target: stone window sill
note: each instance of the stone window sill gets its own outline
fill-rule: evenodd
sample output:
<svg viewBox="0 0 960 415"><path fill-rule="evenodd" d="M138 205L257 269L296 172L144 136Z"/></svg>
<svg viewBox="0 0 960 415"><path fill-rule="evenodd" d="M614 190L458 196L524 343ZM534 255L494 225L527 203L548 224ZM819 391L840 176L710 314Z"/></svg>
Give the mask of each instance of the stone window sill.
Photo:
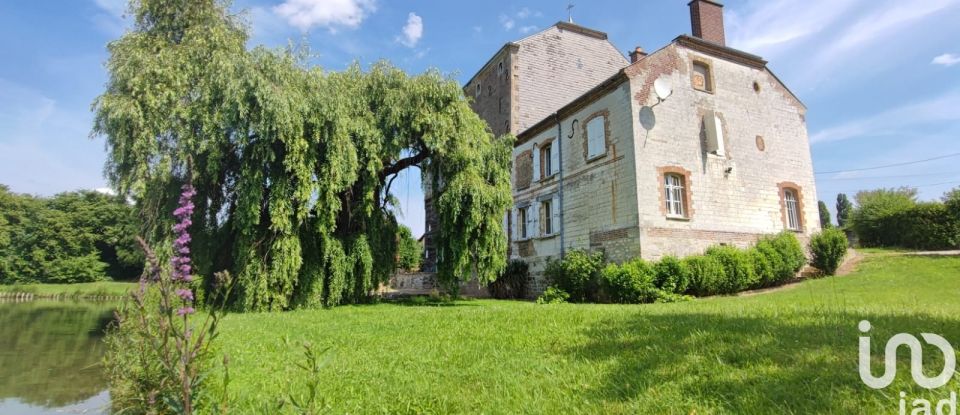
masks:
<svg viewBox="0 0 960 415"><path fill-rule="evenodd" d="M665 218L669 221L689 222L691 219L690 217L682 216L671 216L669 215Z"/></svg>
<svg viewBox="0 0 960 415"><path fill-rule="evenodd" d="M585 163L591 163L598 160L602 159L606 157L606 153L601 153L601 154L594 156L590 158L587 158Z"/></svg>

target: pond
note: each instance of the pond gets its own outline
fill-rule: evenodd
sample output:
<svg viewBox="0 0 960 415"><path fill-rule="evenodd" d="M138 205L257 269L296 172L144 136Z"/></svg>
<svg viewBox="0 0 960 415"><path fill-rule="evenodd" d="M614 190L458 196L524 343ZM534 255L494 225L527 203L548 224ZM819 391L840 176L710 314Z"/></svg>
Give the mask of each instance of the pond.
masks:
<svg viewBox="0 0 960 415"><path fill-rule="evenodd" d="M40 300L21 302L0 299L0 414L20 414L24 415L77 413L88 414L108 414L109 396L106 379L102 371L102 360L105 349L102 340L106 328L112 320L115 303L101 302Z"/></svg>

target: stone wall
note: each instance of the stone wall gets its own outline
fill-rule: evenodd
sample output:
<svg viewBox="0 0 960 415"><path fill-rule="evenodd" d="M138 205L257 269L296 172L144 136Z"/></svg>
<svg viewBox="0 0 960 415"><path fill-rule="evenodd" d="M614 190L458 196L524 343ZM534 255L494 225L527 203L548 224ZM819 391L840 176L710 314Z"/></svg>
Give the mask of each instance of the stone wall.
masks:
<svg viewBox="0 0 960 415"><path fill-rule="evenodd" d="M805 109L768 70L731 62L674 44L628 68L633 96L633 112L637 113L645 106L652 106L656 124L648 131L638 122L633 126L636 143L637 198L643 258L656 259L664 255L687 255L701 252L709 246L721 243L744 246L753 242L761 235L780 232L786 228L780 188L783 183L792 183L801 195L802 231L797 233L802 241L819 230L815 183L804 116ZM689 192L689 218L671 219L664 214L663 174L664 168L677 168L690 171L686 185ZM721 120L725 151L723 156L707 153L702 118L707 111L714 111ZM708 63L714 91L703 91L693 88L690 78L693 61ZM655 106L658 100L650 86L659 77L670 79L674 93L665 101Z"/></svg>

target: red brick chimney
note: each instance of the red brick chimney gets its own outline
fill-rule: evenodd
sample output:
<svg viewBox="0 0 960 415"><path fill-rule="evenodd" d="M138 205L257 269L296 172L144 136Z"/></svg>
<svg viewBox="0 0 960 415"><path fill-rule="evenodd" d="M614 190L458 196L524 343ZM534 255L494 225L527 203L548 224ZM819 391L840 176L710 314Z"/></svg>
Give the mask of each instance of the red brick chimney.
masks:
<svg viewBox="0 0 960 415"><path fill-rule="evenodd" d="M634 51L633 51L629 53L630 61L632 63L634 63L638 61L647 55L647 53L639 46L637 46Z"/></svg>
<svg viewBox="0 0 960 415"><path fill-rule="evenodd" d="M693 36L698 38L725 46L725 38L723 20L723 5L717 0L693 0L688 3L690 8L692 29Z"/></svg>

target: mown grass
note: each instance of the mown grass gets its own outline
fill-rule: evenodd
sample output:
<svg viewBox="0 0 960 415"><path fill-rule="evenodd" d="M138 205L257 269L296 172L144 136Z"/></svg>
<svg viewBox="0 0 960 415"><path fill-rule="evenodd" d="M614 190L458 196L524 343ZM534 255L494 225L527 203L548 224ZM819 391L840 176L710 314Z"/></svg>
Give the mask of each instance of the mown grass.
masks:
<svg viewBox="0 0 960 415"><path fill-rule="evenodd" d="M96 297L118 297L123 296L136 287L138 283L130 282L101 281L101 282L66 284L22 284L0 285L0 293L27 293L39 297L93 298Z"/></svg>
<svg viewBox="0 0 960 415"><path fill-rule="evenodd" d="M330 413L816 413L898 413L899 390L914 398L942 399L959 386L956 380L941 390L928 391L913 385L903 352L896 383L883 391L870 390L860 381L857 370L857 323L865 318L873 324L875 375L881 370L882 346L895 332L939 333L960 346L960 258L867 257L855 274L806 282L787 290L748 297L717 297L684 303L647 305L551 305L489 300L463 301L442 305L383 304L297 312L229 315L222 323L221 348L230 356L231 388L236 412L284 413L276 405L287 391L301 392L307 383L307 374L295 366L302 355L297 343L308 341L318 348L329 348L331 360L320 376L320 393ZM943 361L929 346L925 358L928 376L938 373Z"/></svg>

